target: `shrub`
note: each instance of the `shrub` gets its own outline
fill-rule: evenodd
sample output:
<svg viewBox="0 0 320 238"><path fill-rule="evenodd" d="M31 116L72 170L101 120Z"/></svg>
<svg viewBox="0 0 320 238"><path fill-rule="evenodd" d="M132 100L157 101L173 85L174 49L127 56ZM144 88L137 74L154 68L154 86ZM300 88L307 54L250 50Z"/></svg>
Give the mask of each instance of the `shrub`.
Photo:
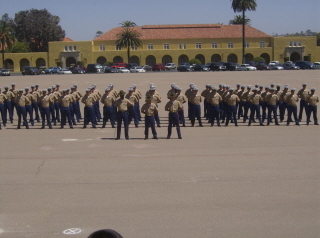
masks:
<svg viewBox="0 0 320 238"><path fill-rule="evenodd" d="M201 64L200 60L196 59L192 59L188 62L192 65L193 64Z"/></svg>

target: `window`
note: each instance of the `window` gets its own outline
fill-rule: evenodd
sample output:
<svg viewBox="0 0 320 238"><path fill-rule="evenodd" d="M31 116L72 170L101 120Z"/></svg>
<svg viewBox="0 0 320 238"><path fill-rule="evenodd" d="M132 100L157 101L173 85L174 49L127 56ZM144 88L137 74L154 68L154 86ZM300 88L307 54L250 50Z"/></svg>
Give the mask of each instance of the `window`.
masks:
<svg viewBox="0 0 320 238"><path fill-rule="evenodd" d="M64 51L68 51L68 46L65 46L64 49Z"/></svg>
<svg viewBox="0 0 320 238"><path fill-rule="evenodd" d="M200 43L196 43L196 49L201 49L202 48L202 44Z"/></svg>
<svg viewBox="0 0 320 238"><path fill-rule="evenodd" d="M214 42L212 44L212 48L218 48L218 43Z"/></svg>
<svg viewBox="0 0 320 238"><path fill-rule="evenodd" d="M232 42L228 42L228 48L234 48L234 43Z"/></svg>
<svg viewBox="0 0 320 238"><path fill-rule="evenodd" d="M153 50L153 44L149 43L148 46L148 50Z"/></svg>
<svg viewBox="0 0 320 238"><path fill-rule="evenodd" d="M100 45L99 47L100 51L105 51L105 45Z"/></svg>
<svg viewBox="0 0 320 238"><path fill-rule="evenodd" d="M73 46L73 51L77 51L77 47L75 46Z"/></svg>
<svg viewBox="0 0 320 238"><path fill-rule="evenodd" d="M168 43L166 43L163 45L164 49L169 49L169 47L170 47Z"/></svg>
<svg viewBox="0 0 320 238"><path fill-rule="evenodd" d="M302 45L301 41L298 41L297 44L298 46L302 46Z"/></svg>
<svg viewBox="0 0 320 238"><path fill-rule="evenodd" d="M137 46L132 46L131 49L133 50L137 50Z"/></svg>
<svg viewBox="0 0 320 238"><path fill-rule="evenodd" d="M186 49L186 43L179 43L178 46L179 49Z"/></svg>
<svg viewBox="0 0 320 238"><path fill-rule="evenodd" d="M296 47L297 46L297 42L293 42L293 46Z"/></svg>
<svg viewBox="0 0 320 238"><path fill-rule="evenodd" d="M121 47L117 45L116 46L116 50L121 50Z"/></svg>
<svg viewBox="0 0 320 238"><path fill-rule="evenodd" d="M249 42L245 42L245 48L249 48Z"/></svg>
<svg viewBox="0 0 320 238"><path fill-rule="evenodd" d="M261 42L260 43L260 48L264 48L265 46L265 42L263 41Z"/></svg>
<svg viewBox="0 0 320 238"><path fill-rule="evenodd" d="M290 48L291 47L293 46L293 42L291 40L289 43Z"/></svg>
<svg viewBox="0 0 320 238"><path fill-rule="evenodd" d="M69 46L69 51L72 51L73 49L73 47L71 46Z"/></svg>

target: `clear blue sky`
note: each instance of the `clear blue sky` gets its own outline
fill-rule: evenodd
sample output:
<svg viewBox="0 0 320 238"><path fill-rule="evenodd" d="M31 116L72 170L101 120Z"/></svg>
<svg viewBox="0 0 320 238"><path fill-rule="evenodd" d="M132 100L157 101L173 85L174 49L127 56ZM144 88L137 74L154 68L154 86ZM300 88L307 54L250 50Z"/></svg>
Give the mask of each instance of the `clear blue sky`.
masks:
<svg viewBox="0 0 320 238"><path fill-rule="evenodd" d="M45 8L52 14L60 17L60 24L66 33L66 36L76 41L87 40L93 40L96 31L100 31L105 32L117 26L121 22L127 20L133 21L138 25L169 24L190 24L213 23L221 23L228 24L229 20L234 18L235 14L231 8L231 0L162 0L158 1L150 0L73 0L0 0L0 14L8 13L10 17L14 18L14 14L23 10L28 10L32 8L41 9ZM257 10L253 12L247 12L247 16L251 21L252 26L268 34L278 33L279 34L300 32L309 29L312 31L320 32L320 0L257 0Z"/></svg>

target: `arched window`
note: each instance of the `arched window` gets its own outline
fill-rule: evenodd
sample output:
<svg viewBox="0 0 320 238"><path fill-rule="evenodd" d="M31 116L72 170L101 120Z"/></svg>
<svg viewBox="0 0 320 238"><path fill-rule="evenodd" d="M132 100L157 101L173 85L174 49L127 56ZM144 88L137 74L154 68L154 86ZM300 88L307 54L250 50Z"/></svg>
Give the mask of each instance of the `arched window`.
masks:
<svg viewBox="0 0 320 238"><path fill-rule="evenodd" d="M131 56L129 62L130 63L135 63L139 65L140 65L140 61L138 57L139 56Z"/></svg>
<svg viewBox="0 0 320 238"><path fill-rule="evenodd" d="M248 53L246 54L245 55L245 63L253 61L253 57L254 58L252 54Z"/></svg>
<svg viewBox="0 0 320 238"><path fill-rule="evenodd" d="M229 54L231 55L228 55L227 60L227 62L230 62L237 63L238 61L237 55L233 54Z"/></svg>
<svg viewBox="0 0 320 238"><path fill-rule="evenodd" d="M156 65L156 58L152 55L150 55L146 57L146 65L153 66L155 63Z"/></svg>
<svg viewBox="0 0 320 238"><path fill-rule="evenodd" d="M11 59L7 59L4 61L4 65L5 69L15 70L14 69L14 63Z"/></svg>
<svg viewBox="0 0 320 238"><path fill-rule="evenodd" d="M212 54L211 61L212 62L220 62L221 60L221 56L218 54L214 54L213 56Z"/></svg>
<svg viewBox="0 0 320 238"><path fill-rule="evenodd" d="M117 56L113 58L113 63L123 63L123 58L119 56Z"/></svg>
<svg viewBox="0 0 320 238"><path fill-rule="evenodd" d="M28 59L24 58L20 60L20 71L22 71L22 67L26 66L30 66L30 63Z"/></svg>
<svg viewBox="0 0 320 238"><path fill-rule="evenodd" d="M291 54L290 57L290 61L297 62L295 61L301 60L301 57L299 53L295 52Z"/></svg>
<svg viewBox="0 0 320 238"><path fill-rule="evenodd" d="M269 54L265 53L264 53L259 56L263 58L264 58L264 59L267 65L268 64L270 63L270 58Z"/></svg>
<svg viewBox="0 0 320 238"><path fill-rule="evenodd" d="M66 60L66 67L70 67L72 65L76 65L76 59L73 57L68 57Z"/></svg>
<svg viewBox="0 0 320 238"><path fill-rule="evenodd" d="M162 57L162 63L167 64L168 63L172 63L172 57L170 55L166 55Z"/></svg>
<svg viewBox="0 0 320 238"><path fill-rule="evenodd" d="M99 64L104 65L107 61L107 59L105 57L101 56L99 57L98 57L96 62Z"/></svg>
<svg viewBox="0 0 320 238"><path fill-rule="evenodd" d="M202 63L200 64L205 64L205 57L201 54L199 54L195 56L195 59L197 59Z"/></svg>
<svg viewBox="0 0 320 238"><path fill-rule="evenodd" d="M46 66L46 61L42 58L38 58L36 61L36 67L38 68L42 66Z"/></svg>
<svg viewBox="0 0 320 238"><path fill-rule="evenodd" d="M188 63L189 61L189 59L187 55L180 55L178 59L179 64Z"/></svg>

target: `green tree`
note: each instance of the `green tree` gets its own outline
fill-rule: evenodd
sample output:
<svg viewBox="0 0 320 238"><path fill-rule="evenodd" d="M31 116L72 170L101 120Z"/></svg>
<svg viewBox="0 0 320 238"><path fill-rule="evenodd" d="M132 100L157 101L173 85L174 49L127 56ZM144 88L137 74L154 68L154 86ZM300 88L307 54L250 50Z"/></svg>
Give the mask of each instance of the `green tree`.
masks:
<svg viewBox="0 0 320 238"><path fill-rule="evenodd" d="M246 19L245 16L245 12L248 11L255 11L257 6L256 0L231 0L232 2L232 6L231 6L235 13L236 12L242 12L242 19ZM245 21L242 21L242 33L243 37L242 54L242 62L245 63L245 25Z"/></svg>
<svg viewBox="0 0 320 238"><path fill-rule="evenodd" d="M37 10L39 9L30 9L32 10L21 11L16 14L14 19L13 26L18 41L26 43L29 47L30 51L35 52L48 52L48 41L61 41L65 36L65 32L59 24L60 20L58 16L53 15L45 9Z"/></svg>
<svg viewBox="0 0 320 238"><path fill-rule="evenodd" d="M195 59L191 59L189 62L189 64L192 64L190 65L195 64L201 64L201 61L197 59L193 58Z"/></svg>
<svg viewBox="0 0 320 238"><path fill-rule="evenodd" d="M118 24L122 26L120 27L133 27L137 26L136 23L128 20L124 21Z"/></svg>
<svg viewBox="0 0 320 238"><path fill-rule="evenodd" d="M8 14L4 14L1 19L0 22L0 44L2 55L2 68L4 68L4 54L6 49L11 49L13 44L16 42L16 37L15 39L13 28L12 30L10 22L11 20L8 16Z"/></svg>
<svg viewBox="0 0 320 238"><path fill-rule="evenodd" d="M133 47L137 47L141 46L142 43L140 39L141 34L137 31L135 30L131 27L124 27L124 28L121 32L117 34L116 46L120 48L126 48L127 50L128 63L129 63L130 55L130 49Z"/></svg>
<svg viewBox="0 0 320 238"><path fill-rule="evenodd" d="M230 20L229 23L230 25L243 24L243 17L241 15L237 15L233 18L235 19ZM251 20L248 18L246 18L245 21L245 25L250 25Z"/></svg>
<svg viewBox="0 0 320 238"><path fill-rule="evenodd" d="M253 60L253 62L261 62L266 60L262 57L255 57Z"/></svg>
<svg viewBox="0 0 320 238"><path fill-rule="evenodd" d="M11 48L8 48L4 51L7 53L25 53L29 52L29 46L22 42L15 42L12 46Z"/></svg>

